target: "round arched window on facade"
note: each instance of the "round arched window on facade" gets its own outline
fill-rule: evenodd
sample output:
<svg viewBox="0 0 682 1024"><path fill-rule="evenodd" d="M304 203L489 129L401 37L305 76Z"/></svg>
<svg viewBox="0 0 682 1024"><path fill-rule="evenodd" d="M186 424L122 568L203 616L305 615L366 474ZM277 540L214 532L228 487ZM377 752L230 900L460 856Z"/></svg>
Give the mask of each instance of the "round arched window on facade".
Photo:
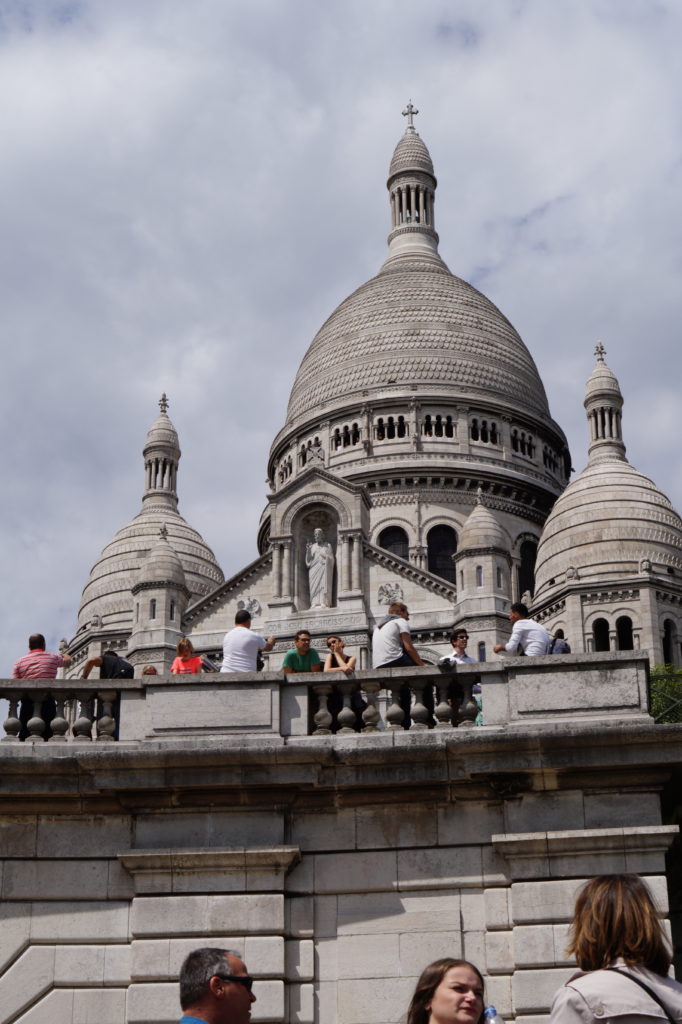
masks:
<svg viewBox="0 0 682 1024"><path fill-rule="evenodd" d="M400 527L396 526L389 526L382 531L379 536L378 541L379 546L388 551L406 560L409 558L409 546L408 537L406 531Z"/></svg>

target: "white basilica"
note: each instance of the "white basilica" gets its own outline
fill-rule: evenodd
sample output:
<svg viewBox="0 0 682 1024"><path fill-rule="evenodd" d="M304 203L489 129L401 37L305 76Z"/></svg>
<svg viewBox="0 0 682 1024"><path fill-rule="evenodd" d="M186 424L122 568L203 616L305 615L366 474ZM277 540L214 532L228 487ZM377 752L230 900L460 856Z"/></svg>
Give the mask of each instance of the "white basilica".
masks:
<svg viewBox="0 0 682 1024"><path fill-rule="evenodd" d="M393 153L387 182L391 223L387 257L380 270L333 311L310 344L292 386L285 423L273 442L268 462L269 498L258 529L259 558L226 580L206 542L178 513L177 477L180 448L164 395L144 446L144 489L141 512L105 546L84 588L76 633L69 646L76 675L85 659L113 646L138 666L168 671L179 637L189 634L197 651L215 657L239 607L250 609L256 631L279 638L267 667L278 668L297 628L309 628L320 651L329 632L340 634L362 667L369 667L371 630L393 599L409 606L414 645L427 663L449 650L448 636L454 624L468 627L470 654L482 661L509 632L509 603L523 598L551 631L562 628L574 652L648 648L652 661L679 664L682 620L682 522L666 497L626 461L621 428L622 395L600 345L585 401L591 436L588 467L569 485L571 461L564 434L552 417L534 360L512 325L484 295L451 273L439 255L435 218L436 177L429 152L413 125L414 108L408 104L406 130Z"/></svg>

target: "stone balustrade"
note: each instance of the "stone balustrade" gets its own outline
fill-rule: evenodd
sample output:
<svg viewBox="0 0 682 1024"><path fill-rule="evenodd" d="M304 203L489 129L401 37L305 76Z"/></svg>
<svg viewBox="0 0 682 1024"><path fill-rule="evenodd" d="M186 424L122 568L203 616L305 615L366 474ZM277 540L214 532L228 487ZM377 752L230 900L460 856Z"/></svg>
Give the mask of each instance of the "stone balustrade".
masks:
<svg viewBox="0 0 682 1024"><path fill-rule="evenodd" d="M480 684L484 729L546 726L553 722L610 722L648 718L649 661L645 652L612 653L501 659L444 670L432 667L359 671L351 677L331 673L283 675L275 672L189 676L148 676L141 679L108 681L87 680L0 680L0 695L9 705L2 742L138 742L149 739L268 734L277 736L389 734L474 727L478 709L473 690ZM29 698L33 703L32 714L19 712Z"/></svg>

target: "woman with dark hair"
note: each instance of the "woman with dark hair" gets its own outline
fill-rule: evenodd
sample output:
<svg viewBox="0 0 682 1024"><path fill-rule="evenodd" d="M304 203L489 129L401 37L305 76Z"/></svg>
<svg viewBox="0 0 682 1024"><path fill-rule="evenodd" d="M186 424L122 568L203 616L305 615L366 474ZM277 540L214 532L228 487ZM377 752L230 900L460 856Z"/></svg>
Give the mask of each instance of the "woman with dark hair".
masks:
<svg viewBox="0 0 682 1024"><path fill-rule="evenodd" d="M445 958L433 962L424 969L418 981L407 1015L407 1024L481 1024L484 1014L484 983L481 974L474 965L464 960Z"/></svg>
<svg viewBox="0 0 682 1024"><path fill-rule="evenodd" d="M551 1013L550 1024L594 1024L607 1018L618 1018L618 1024L642 1024L668 1020L682 1023L682 985L667 976L671 961L670 951L648 887L637 875L601 875L588 881L579 892L569 933L568 953L574 955L580 969L556 994Z"/></svg>

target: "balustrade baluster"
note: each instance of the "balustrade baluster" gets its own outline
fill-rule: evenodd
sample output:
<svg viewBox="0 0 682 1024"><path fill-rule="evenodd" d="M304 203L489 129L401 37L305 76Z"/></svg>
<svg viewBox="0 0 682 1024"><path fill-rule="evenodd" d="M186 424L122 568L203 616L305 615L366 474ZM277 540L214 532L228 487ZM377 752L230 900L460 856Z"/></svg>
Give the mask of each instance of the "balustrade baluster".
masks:
<svg viewBox="0 0 682 1024"><path fill-rule="evenodd" d="M450 680L437 684L438 702L434 710L434 714L436 719L436 729L452 728L452 707L448 699Z"/></svg>
<svg viewBox="0 0 682 1024"><path fill-rule="evenodd" d="M411 708L412 729L420 731L428 729L430 718L430 714L423 702L423 696L424 684L417 681L411 681L410 686L415 698Z"/></svg>
<svg viewBox="0 0 682 1024"><path fill-rule="evenodd" d="M347 682L340 683L338 687L341 693L343 700L343 706L339 712L337 718L340 727L337 732L346 734L351 733L355 733L355 713L351 706L351 695L357 688L357 684L351 680Z"/></svg>
<svg viewBox="0 0 682 1024"><path fill-rule="evenodd" d="M364 690L367 700L367 706L363 711L362 715L363 725L362 732L379 732L378 726L381 721L381 716L377 704L377 694L381 687L379 683L371 682L364 682Z"/></svg>
<svg viewBox="0 0 682 1024"><path fill-rule="evenodd" d="M318 698L320 706L313 718L316 727L312 735L327 735L331 734L332 716L328 709L328 699L332 691L332 684L313 684L312 688Z"/></svg>
<svg viewBox="0 0 682 1024"><path fill-rule="evenodd" d="M50 724L51 729L53 734L49 741L51 742L62 743L66 742L66 736L68 729L68 722L64 713L65 698L58 694L54 697L56 705L56 713Z"/></svg>
<svg viewBox="0 0 682 1024"><path fill-rule="evenodd" d="M80 696L79 700L80 706L80 714L73 727L74 734L76 741L92 741L92 728L94 716L94 693L88 693Z"/></svg>
<svg viewBox="0 0 682 1024"><path fill-rule="evenodd" d="M471 677L466 681L462 682L464 693L463 699L459 706L457 715L459 728L470 728L475 727L475 722L478 712L478 707L473 696L472 687L479 679L475 677Z"/></svg>
<svg viewBox="0 0 682 1024"><path fill-rule="evenodd" d="M391 702L386 712L386 718L388 722L388 729L395 731L403 728L403 724L405 717L405 713L400 703L401 689L401 684L390 682Z"/></svg>
<svg viewBox="0 0 682 1024"><path fill-rule="evenodd" d="M32 694L33 706L33 712L32 716L27 723L27 727L29 734L25 742L35 743L44 740L43 734L46 730L46 723L42 715L42 706L47 697L47 693L42 691L34 691Z"/></svg>
<svg viewBox="0 0 682 1024"><path fill-rule="evenodd" d="M102 706L102 713L100 717L97 721L97 741L102 742L113 742L116 726L116 722L113 716L113 706L117 695L116 691L110 690L98 692L98 699Z"/></svg>
<svg viewBox="0 0 682 1024"><path fill-rule="evenodd" d="M2 742L9 742L16 743L20 742L19 735L21 728L21 723L18 712L21 696L16 693L9 693L6 698L9 704L8 715L3 724L6 735L2 738Z"/></svg>

